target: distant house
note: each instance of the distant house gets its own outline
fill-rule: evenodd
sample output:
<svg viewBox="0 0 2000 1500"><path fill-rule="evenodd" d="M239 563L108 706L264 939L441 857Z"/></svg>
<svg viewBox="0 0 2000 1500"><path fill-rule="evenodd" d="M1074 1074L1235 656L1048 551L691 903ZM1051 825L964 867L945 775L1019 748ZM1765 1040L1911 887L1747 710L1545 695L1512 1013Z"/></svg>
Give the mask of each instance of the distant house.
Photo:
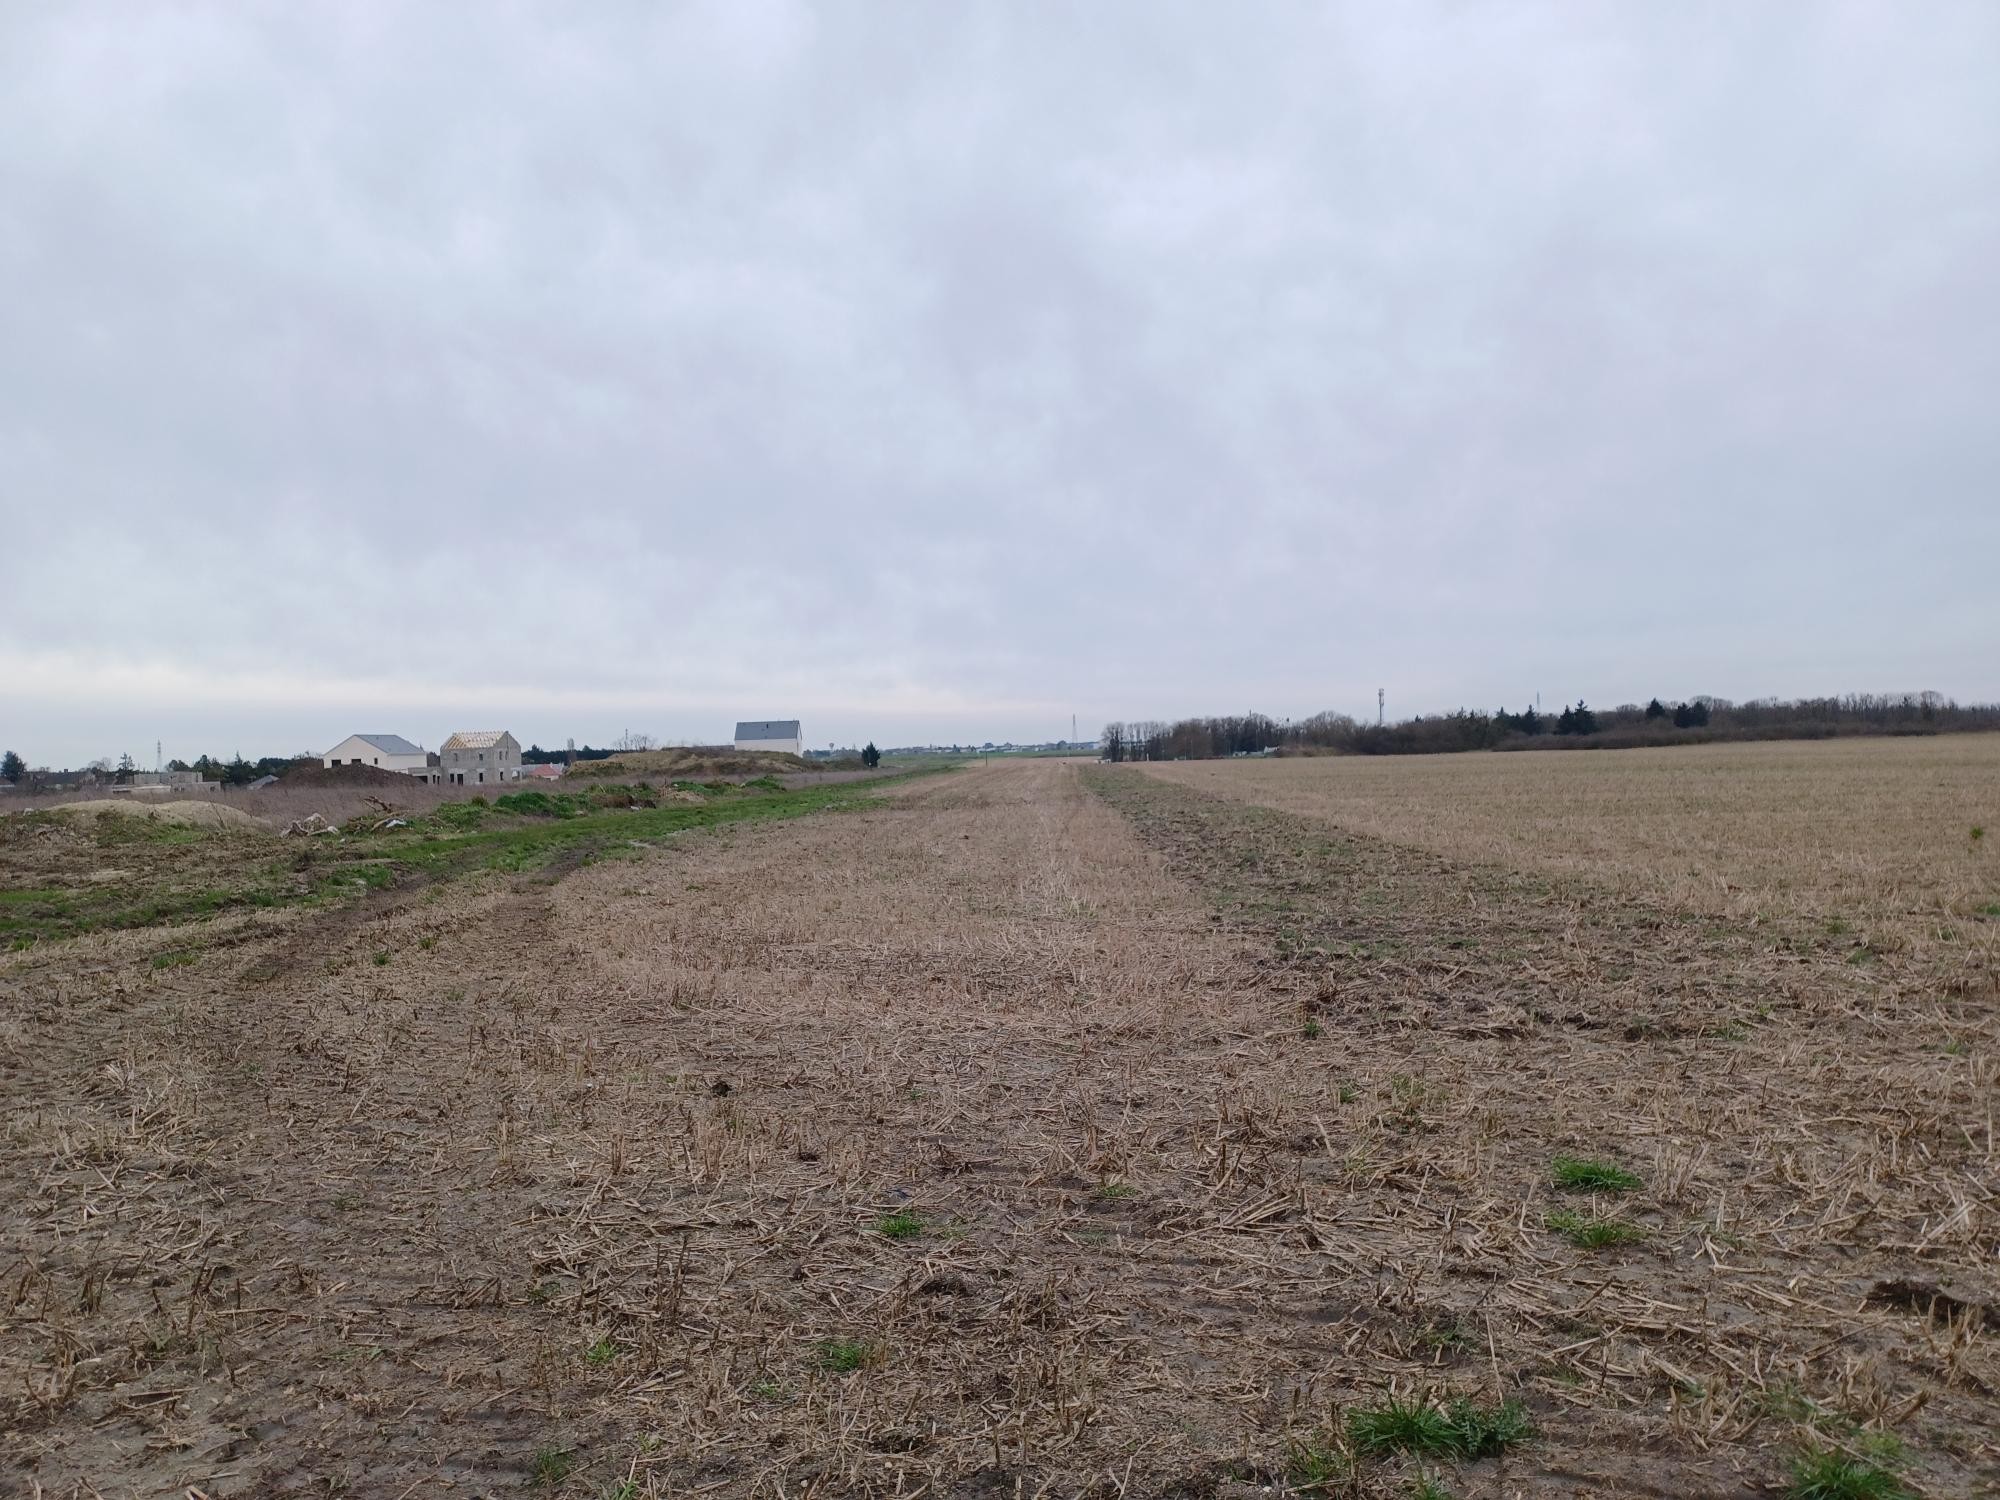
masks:
<svg viewBox="0 0 2000 1500"><path fill-rule="evenodd" d="M260 790L276 784L279 778L274 775L267 774L254 779L246 785L248 790Z"/></svg>
<svg viewBox="0 0 2000 1500"><path fill-rule="evenodd" d="M739 721L735 729L734 747L740 751L770 751L801 754L803 745L799 720L775 721Z"/></svg>
<svg viewBox="0 0 2000 1500"><path fill-rule="evenodd" d="M557 780L563 776L566 768L562 763L541 763L521 766L521 778L526 779Z"/></svg>
<svg viewBox="0 0 2000 1500"><path fill-rule="evenodd" d="M323 758L323 765L328 768L346 765L365 765L426 779L433 775L430 758L421 747L395 734L354 734L327 752Z"/></svg>
<svg viewBox="0 0 2000 1500"><path fill-rule="evenodd" d="M519 780L522 774L521 747L513 735L505 731L462 731L453 734L443 745L441 753L443 779L449 784L482 784Z"/></svg>

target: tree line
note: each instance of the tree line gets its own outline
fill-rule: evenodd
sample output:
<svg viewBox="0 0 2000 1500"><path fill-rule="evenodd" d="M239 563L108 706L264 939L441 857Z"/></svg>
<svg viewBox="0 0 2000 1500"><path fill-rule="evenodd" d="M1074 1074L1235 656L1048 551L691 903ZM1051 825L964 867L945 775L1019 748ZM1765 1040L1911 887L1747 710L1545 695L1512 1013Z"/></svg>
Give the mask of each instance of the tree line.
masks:
<svg viewBox="0 0 2000 1500"><path fill-rule="evenodd" d="M1660 698L1596 710L1581 700L1556 712L1463 709L1386 724L1369 724L1333 711L1294 722L1259 713L1106 724L1099 738L1100 755L1111 761L1202 759L1277 753L1416 754L1492 749L1618 748L1725 740L1821 738L1845 735L1918 734L2000 729L2000 704L1961 705L1937 693L1861 694L1788 700L1765 698L1738 703L1706 695L1671 702Z"/></svg>

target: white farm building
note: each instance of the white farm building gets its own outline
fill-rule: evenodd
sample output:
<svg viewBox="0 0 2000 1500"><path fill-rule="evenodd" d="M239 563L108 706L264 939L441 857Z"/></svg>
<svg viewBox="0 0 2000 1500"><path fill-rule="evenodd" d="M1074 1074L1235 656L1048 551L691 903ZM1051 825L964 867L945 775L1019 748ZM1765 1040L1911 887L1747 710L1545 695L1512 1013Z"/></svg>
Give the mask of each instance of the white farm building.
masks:
<svg viewBox="0 0 2000 1500"><path fill-rule="evenodd" d="M776 721L739 721L735 729L734 748L740 751L769 751L801 754L803 747L799 720L780 720Z"/></svg>
<svg viewBox="0 0 2000 1500"><path fill-rule="evenodd" d="M462 731L453 734L443 745L441 755L443 779L449 784L483 784L518 780L523 773L520 744L509 731Z"/></svg>
<svg viewBox="0 0 2000 1500"><path fill-rule="evenodd" d="M365 765L426 779L431 775L430 757L422 747L396 734L355 734L340 742L322 757L323 765L328 768L346 765Z"/></svg>

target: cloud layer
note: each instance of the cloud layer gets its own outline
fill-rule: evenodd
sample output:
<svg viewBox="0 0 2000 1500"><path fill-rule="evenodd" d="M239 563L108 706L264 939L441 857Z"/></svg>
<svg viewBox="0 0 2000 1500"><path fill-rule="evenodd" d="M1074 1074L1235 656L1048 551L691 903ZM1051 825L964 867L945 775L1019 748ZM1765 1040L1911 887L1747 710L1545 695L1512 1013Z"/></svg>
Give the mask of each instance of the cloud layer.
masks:
<svg viewBox="0 0 2000 1500"><path fill-rule="evenodd" d="M1825 7L854 7L730 1L709 6L13 9L0 30L0 739L54 762L146 744L263 753L386 728L435 744L454 728L506 722L525 738L720 737L736 716L804 716L812 740L1046 737L1111 717L1257 706L1280 713L1482 702L1919 687L2000 698L2000 422L2000 12L1987 5Z"/></svg>

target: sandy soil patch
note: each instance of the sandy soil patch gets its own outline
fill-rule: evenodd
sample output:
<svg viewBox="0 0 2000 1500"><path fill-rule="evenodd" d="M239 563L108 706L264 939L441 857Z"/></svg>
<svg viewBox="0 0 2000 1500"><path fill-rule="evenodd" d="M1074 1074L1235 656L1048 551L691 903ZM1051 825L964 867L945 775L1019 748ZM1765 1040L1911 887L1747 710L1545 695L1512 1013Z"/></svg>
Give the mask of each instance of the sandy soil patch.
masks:
<svg viewBox="0 0 2000 1500"><path fill-rule="evenodd" d="M163 802L143 801L133 798L108 798L61 804L48 810L63 816L92 817L107 814L123 817L145 818L176 826L229 828L252 828L260 826L257 820L240 809L215 802L188 799Z"/></svg>

